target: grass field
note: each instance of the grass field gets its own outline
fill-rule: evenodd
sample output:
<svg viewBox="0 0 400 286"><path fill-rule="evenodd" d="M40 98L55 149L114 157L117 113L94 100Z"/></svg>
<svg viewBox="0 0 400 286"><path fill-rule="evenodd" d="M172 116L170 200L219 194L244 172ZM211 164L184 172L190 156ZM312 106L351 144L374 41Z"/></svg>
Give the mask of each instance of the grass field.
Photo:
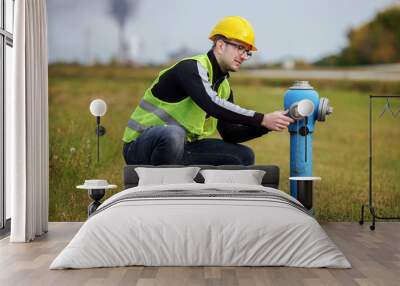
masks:
<svg viewBox="0 0 400 286"><path fill-rule="evenodd" d="M124 164L121 139L127 120L143 93L157 73L156 69L135 69L112 67L86 67L57 65L49 67L49 114L50 136L50 221L82 221L86 219L86 208L90 201L85 190L75 190L75 186L90 178L103 178L120 187L108 195L122 190L122 172ZM379 95L392 94L399 90L400 83L389 84L374 82L337 82L324 80L311 82L321 97L328 97L335 112L324 122L317 122L315 130L313 148L313 175L322 177L321 181L315 183L315 199L314 203L317 219L325 221L357 221L359 217L360 205L368 200L368 95L372 93ZM396 118L387 113L378 118L387 101L378 99L374 104L373 144L374 152L373 176L375 199L379 214L386 216L400 215L400 111ZM249 80L241 77L240 74L233 74L231 83L237 103L244 107L263 112L282 109L284 93L291 83L287 80ZM256 152L256 164L276 164L280 166L281 176L280 188L288 193L289 161L289 132L271 132L266 136L247 142ZM101 155L99 164L96 158L95 120L88 108L91 101L96 98L104 99L108 105L107 114L102 119L102 125L106 127L108 133L100 140ZM393 112L400 110L400 100L391 100Z"/></svg>

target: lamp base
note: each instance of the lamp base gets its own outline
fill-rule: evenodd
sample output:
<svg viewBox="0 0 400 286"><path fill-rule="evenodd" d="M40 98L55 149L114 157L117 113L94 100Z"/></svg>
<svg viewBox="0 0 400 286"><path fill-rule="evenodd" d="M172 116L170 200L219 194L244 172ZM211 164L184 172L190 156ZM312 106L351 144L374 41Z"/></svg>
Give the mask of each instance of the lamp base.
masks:
<svg viewBox="0 0 400 286"><path fill-rule="evenodd" d="M102 125L97 125L96 128L96 134L97 136L101 136L105 135L106 131L105 127L101 126Z"/></svg>

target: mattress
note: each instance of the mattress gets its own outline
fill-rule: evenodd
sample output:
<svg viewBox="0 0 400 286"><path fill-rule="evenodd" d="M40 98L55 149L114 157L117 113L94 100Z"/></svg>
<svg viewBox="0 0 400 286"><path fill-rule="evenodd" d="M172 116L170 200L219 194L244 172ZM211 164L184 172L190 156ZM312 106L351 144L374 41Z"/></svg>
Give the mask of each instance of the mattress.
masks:
<svg viewBox="0 0 400 286"><path fill-rule="evenodd" d="M298 201L285 193L273 188L255 185L225 184L206 184L192 183L183 184L148 186L140 186L127 189L107 199L83 225L71 241L52 262L49 269L112 267L138 265L151 266L277 266L351 268L350 263L317 222Z"/></svg>

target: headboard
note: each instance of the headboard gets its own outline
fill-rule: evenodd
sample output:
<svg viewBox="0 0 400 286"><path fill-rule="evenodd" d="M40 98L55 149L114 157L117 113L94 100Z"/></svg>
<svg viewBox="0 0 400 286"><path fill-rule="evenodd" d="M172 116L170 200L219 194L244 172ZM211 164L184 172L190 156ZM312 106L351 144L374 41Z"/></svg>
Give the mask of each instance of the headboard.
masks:
<svg viewBox="0 0 400 286"><path fill-rule="evenodd" d="M262 180L262 185L268 187L279 189L279 167L274 165L253 165L249 166L233 165L221 165L217 166L209 165L195 165L203 169L215 169L236 170L240 170L255 169L267 171ZM137 167L146 167L150 168L155 167L159 168L174 167L186 167L182 165L161 165L157 166L149 165L126 165L124 168L124 179L123 177L124 185L124 189L125 189L137 186L138 182L138 176L134 169ZM195 181L199 183L203 183L204 179L200 173L195 177ZM193 164L189 166L194 166Z"/></svg>

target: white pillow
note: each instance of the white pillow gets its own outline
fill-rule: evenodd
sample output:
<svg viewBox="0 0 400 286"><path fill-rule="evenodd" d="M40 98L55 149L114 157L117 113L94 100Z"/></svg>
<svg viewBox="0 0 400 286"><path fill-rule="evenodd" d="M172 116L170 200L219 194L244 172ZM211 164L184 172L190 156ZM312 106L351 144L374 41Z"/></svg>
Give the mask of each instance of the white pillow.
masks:
<svg viewBox="0 0 400 286"><path fill-rule="evenodd" d="M206 183L229 183L244 184L257 185L261 185L263 177L266 172L262 170L249 170L251 169L245 170L225 170L208 169L200 171L200 172L204 178Z"/></svg>
<svg viewBox="0 0 400 286"><path fill-rule="evenodd" d="M138 167L134 169L138 175L139 179L138 186L156 185L173 184L195 183L194 179L200 169L199 167L187 167L165 168L154 168Z"/></svg>

